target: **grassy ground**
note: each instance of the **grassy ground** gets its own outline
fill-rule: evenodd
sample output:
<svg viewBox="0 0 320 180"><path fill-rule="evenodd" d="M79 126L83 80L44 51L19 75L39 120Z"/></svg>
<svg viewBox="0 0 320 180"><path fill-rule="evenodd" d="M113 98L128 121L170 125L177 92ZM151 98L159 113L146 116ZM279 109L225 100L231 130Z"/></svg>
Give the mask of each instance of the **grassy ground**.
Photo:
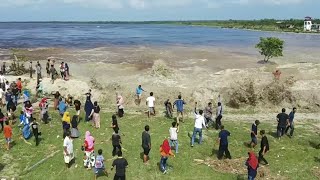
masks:
<svg viewBox="0 0 320 180"><path fill-rule="evenodd" d="M163 117L152 118L149 122L145 116L139 115L126 115L124 119L119 120L120 130L124 135L122 136L124 152L124 157L129 161L129 167L127 170L127 178L144 180L159 179L239 179L238 175L220 173L205 165L196 165L193 159L205 159L209 158L216 159L215 151L219 147L214 143L218 133L216 130L204 131L204 141L202 145L197 144L192 149L190 146L190 139L187 134L193 130L193 120L189 118L181 127L179 135L179 154L174 158L170 158L168 162L173 168L167 175L163 175L159 170L157 164L160 159L158 150L161 143L168 135L168 129L172 121ZM18 138L19 131L18 127L14 126L14 147L8 152L3 149L0 152L1 163L0 176L15 177L20 176L21 179L39 180L42 179L93 179L93 172L85 170L82 165L83 152L81 150L81 146L83 142L83 137L86 130L91 131L96 140L95 149L103 149L103 154L107 160L106 164L109 171L112 162L111 157L112 146L110 139L113 130L109 127L111 123L111 114L107 113L103 113L101 119L101 129L97 130L82 121L79 126L81 133L81 138L74 140L74 148L76 156L76 163L68 170L65 169L62 151L63 147L62 130L60 119L57 113L51 113L53 119L50 125L41 125L41 130L43 134L43 139L38 147L35 146L34 138L28 141L32 143L31 146ZM314 133L312 124L297 125L294 138L285 137L278 141L274 136L275 125L267 123L262 123L259 128L267 130L270 146L270 152L266 155L266 159L269 160L271 173L275 177L285 177L288 179L318 179L312 172L315 167L320 165L318 151L313 144L320 143L318 136ZM223 122L232 135L229 139L231 155L235 158L246 157L248 149L243 143L250 140L250 123L240 122L235 119L224 120ZM151 127L151 135L153 148L150 154L150 166L145 166L142 162L140 154L142 152L141 145L141 134L146 123ZM24 169L28 168L57 150L61 151L26 174L22 173ZM103 176L98 179L109 179L114 173L113 171L108 178ZM0 143L4 145L4 140L1 139ZM258 152L258 148L254 151Z"/></svg>

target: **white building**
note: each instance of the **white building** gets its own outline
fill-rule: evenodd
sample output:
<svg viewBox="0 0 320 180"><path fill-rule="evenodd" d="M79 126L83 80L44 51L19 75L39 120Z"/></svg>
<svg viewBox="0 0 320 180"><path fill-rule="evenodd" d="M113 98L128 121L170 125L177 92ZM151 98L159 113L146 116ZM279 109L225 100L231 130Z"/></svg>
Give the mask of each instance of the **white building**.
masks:
<svg viewBox="0 0 320 180"><path fill-rule="evenodd" d="M312 29L312 18L310 17L305 17L304 24L304 31L311 31Z"/></svg>

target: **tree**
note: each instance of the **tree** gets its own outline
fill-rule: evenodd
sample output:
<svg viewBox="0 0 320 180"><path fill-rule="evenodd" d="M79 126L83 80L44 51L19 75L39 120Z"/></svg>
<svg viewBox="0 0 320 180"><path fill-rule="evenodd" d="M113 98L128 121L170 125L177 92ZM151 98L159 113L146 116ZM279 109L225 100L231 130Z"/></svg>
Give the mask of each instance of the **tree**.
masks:
<svg viewBox="0 0 320 180"><path fill-rule="evenodd" d="M276 57L283 56L283 51L284 41L278 38L274 37L268 37L266 38L260 37L260 41L255 47L260 50L259 51L261 55L265 56L264 59L265 62L268 62L270 58Z"/></svg>

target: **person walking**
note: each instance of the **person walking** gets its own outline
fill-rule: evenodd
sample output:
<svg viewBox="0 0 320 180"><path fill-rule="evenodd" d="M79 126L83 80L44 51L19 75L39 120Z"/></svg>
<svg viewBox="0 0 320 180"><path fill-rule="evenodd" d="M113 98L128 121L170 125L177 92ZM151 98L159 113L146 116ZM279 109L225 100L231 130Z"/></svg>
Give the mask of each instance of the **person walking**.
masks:
<svg viewBox="0 0 320 180"><path fill-rule="evenodd" d="M286 129L285 133L287 134L289 130L290 129L291 129L290 132L289 137L291 138L293 136L294 128L294 119L296 111L297 110L295 106L293 109L289 114L289 124Z"/></svg>
<svg viewBox="0 0 320 180"><path fill-rule="evenodd" d="M94 167L95 161L95 157L94 150L95 140L94 138L89 131L86 131L85 135L85 139L83 147L84 147L85 154L84 163L84 167L88 168L86 169L92 169L90 168Z"/></svg>
<svg viewBox="0 0 320 180"><path fill-rule="evenodd" d="M186 104L184 100L182 100L182 96L180 95L178 95L178 99L173 103L173 109L174 109L176 105L177 109L177 123L178 125L181 117L182 122L184 122L184 115L183 113L184 109L184 105Z"/></svg>
<svg viewBox="0 0 320 180"><path fill-rule="evenodd" d="M230 136L231 135L229 131L225 130L223 125L220 126L221 130L219 134L218 140L219 146L218 155L218 159L220 160L222 159L224 154L225 154L228 159L231 159L231 157L228 147L228 136Z"/></svg>
<svg viewBox="0 0 320 180"><path fill-rule="evenodd" d="M48 58L46 65L46 68L47 78L51 77L50 76L50 59Z"/></svg>
<svg viewBox="0 0 320 180"><path fill-rule="evenodd" d="M61 62L60 67L60 71L61 79L63 79L64 81L65 77L65 67L64 62Z"/></svg>
<svg viewBox="0 0 320 180"><path fill-rule="evenodd" d="M32 65L33 67L32 62L31 60L29 66L29 72L31 80L33 77L33 69Z"/></svg>
<svg viewBox="0 0 320 180"><path fill-rule="evenodd" d="M121 136L119 135L119 131L116 129L113 134L111 140L112 138L112 143L113 149L112 154L113 158L117 153L117 151L121 151L122 149L121 150L121 145L119 144L122 144L121 140Z"/></svg>
<svg viewBox="0 0 320 180"><path fill-rule="evenodd" d="M248 180L253 180L255 179L257 174L257 170L259 166L258 160L254 152L253 153L252 151L248 153L248 157L249 156L245 164L247 166L248 172Z"/></svg>
<svg viewBox="0 0 320 180"><path fill-rule="evenodd" d="M12 131L12 127L9 125L9 121L7 119L5 122L5 127L4 125L3 131L6 143L6 148L9 152L10 148L10 144L12 139L12 133L13 135Z"/></svg>
<svg viewBox="0 0 320 180"><path fill-rule="evenodd" d="M98 129L100 128L100 116L99 111L100 113L100 107L97 102L98 101L95 101L93 107L92 111L89 117L90 118L92 117L93 128L94 127Z"/></svg>
<svg viewBox="0 0 320 180"><path fill-rule="evenodd" d="M40 79L42 79L42 73L41 75L42 68L38 60L37 62L36 68L37 78L37 84L38 84Z"/></svg>
<svg viewBox="0 0 320 180"><path fill-rule="evenodd" d="M279 139L285 134L285 131L287 127L289 124L289 117L286 113L285 114L286 110L284 107L282 110L282 113L279 113L277 116L278 125L277 128L277 135Z"/></svg>
<svg viewBox="0 0 320 180"><path fill-rule="evenodd" d="M262 135L261 144L261 148L259 152L259 156L258 159L260 164L262 160L265 164L265 165L269 165L268 161L264 158L265 154L269 151L269 146L268 139L265 134L265 130L261 130L260 133L261 137Z"/></svg>
<svg viewBox="0 0 320 180"><path fill-rule="evenodd" d="M151 149L151 138L149 132L150 128L149 125L146 125L145 128L145 130L142 134L142 142L143 154L144 154L143 158L143 162L146 164L148 164L149 157L149 153Z"/></svg>
<svg viewBox="0 0 320 180"><path fill-rule="evenodd" d="M148 117L149 119L151 115L155 115L154 116L156 115L155 110L155 97L152 95L154 95L153 92L150 92L150 96L146 99L146 104L148 107Z"/></svg>
<svg viewBox="0 0 320 180"><path fill-rule="evenodd" d="M160 162L160 169L162 173L163 171L163 174L166 174L167 172L167 161L169 156L171 156L175 157L176 156L172 153L169 143L170 142L166 139L165 139L160 147L160 153L161 157Z"/></svg>
<svg viewBox="0 0 320 180"><path fill-rule="evenodd" d="M191 147L195 146L194 145L195 138L197 134L198 132L199 134L199 142L197 143L201 144L202 142L202 128L206 126L203 114L203 110L199 110L199 113L197 113L197 101L195 104L194 114L195 116L195 121L194 128L191 140Z"/></svg>
<svg viewBox="0 0 320 180"><path fill-rule="evenodd" d="M38 146L40 141L39 140L39 136L41 136L41 132L39 132L39 123L37 123L35 119L34 119L30 125L34 136L35 137L36 145L37 146Z"/></svg>
<svg viewBox="0 0 320 180"><path fill-rule="evenodd" d="M94 179L96 180L98 176L99 175L103 173L106 174L107 178L108 177L108 173L106 169L105 168L104 162L105 160L102 154L102 149L99 149L98 151L98 155L96 156L94 169L95 173Z"/></svg>
<svg viewBox="0 0 320 180"><path fill-rule="evenodd" d="M173 109L172 106L172 102L171 104L170 99L167 99L164 103L166 111L166 115L168 118L172 118Z"/></svg>
<svg viewBox="0 0 320 180"><path fill-rule="evenodd" d="M116 172L114 176L114 180L125 180L126 178L126 168L128 167L128 163L126 159L122 157L122 151L118 151L118 158L113 161L111 171L116 167Z"/></svg>
<svg viewBox="0 0 320 180"><path fill-rule="evenodd" d="M255 123L252 124L251 131L251 140L250 145L253 149L257 144L258 128L258 126L260 123L260 121L258 120L256 120Z"/></svg>
<svg viewBox="0 0 320 180"><path fill-rule="evenodd" d="M118 92L116 94L116 101L118 112L119 119L120 118L124 116L124 100L122 95Z"/></svg>
<svg viewBox="0 0 320 180"><path fill-rule="evenodd" d="M216 128L215 126L216 130L220 129L221 125L222 125L221 122L223 110L221 102L218 102L218 106L216 112Z"/></svg>
<svg viewBox="0 0 320 180"><path fill-rule="evenodd" d="M136 89L136 95L137 101L137 105L140 105L141 101L141 97L143 92L146 92L142 87L140 84Z"/></svg>
<svg viewBox="0 0 320 180"><path fill-rule="evenodd" d="M169 130L170 136L170 147L174 147L175 149L175 153L178 153L178 144L179 146L178 139L179 126L176 122L172 122L172 126Z"/></svg>

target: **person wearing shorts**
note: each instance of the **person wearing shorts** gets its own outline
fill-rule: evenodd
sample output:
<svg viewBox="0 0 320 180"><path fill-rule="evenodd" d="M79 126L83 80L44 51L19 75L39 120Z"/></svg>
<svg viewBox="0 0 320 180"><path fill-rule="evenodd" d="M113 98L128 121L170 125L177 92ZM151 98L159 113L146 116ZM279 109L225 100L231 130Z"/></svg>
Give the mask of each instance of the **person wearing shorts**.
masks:
<svg viewBox="0 0 320 180"><path fill-rule="evenodd" d="M148 117L152 116L151 115L151 114L155 116L155 97L153 96L153 92L150 92L150 96L146 99L146 104L148 107Z"/></svg>
<svg viewBox="0 0 320 180"><path fill-rule="evenodd" d="M145 92L144 88L143 90L141 85L139 85L136 89L137 104L140 105L141 100L142 92Z"/></svg>
<svg viewBox="0 0 320 180"><path fill-rule="evenodd" d="M7 121L9 120L5 121L5 125L3 129L4 136L6 141L6 147L8 151L10 148L10 144L12 136L12 129L10 125L9 127L9 121Z"/></svg>
<svg viewBox="0 0 320 180"><path fill-rule="evenodd" d="M96 180L99 175L104 173L105 174L108 176L108 173L105 168L104 161L105 161L103 156L102 153L102 149L99 149L98 151L98 155L96 156L95 163L94 174L95 172L95 177L94 179Z"/></svg>
<svg viewBox="0 0 320 180"><path fill-rule="evenodd" d="M148 163L150 150L151 150L151 138L149 132L150 128L147 124L145 127L145 130L142 134L142 145L144 157L143 156L143 161L146 165Z"/></svg>

